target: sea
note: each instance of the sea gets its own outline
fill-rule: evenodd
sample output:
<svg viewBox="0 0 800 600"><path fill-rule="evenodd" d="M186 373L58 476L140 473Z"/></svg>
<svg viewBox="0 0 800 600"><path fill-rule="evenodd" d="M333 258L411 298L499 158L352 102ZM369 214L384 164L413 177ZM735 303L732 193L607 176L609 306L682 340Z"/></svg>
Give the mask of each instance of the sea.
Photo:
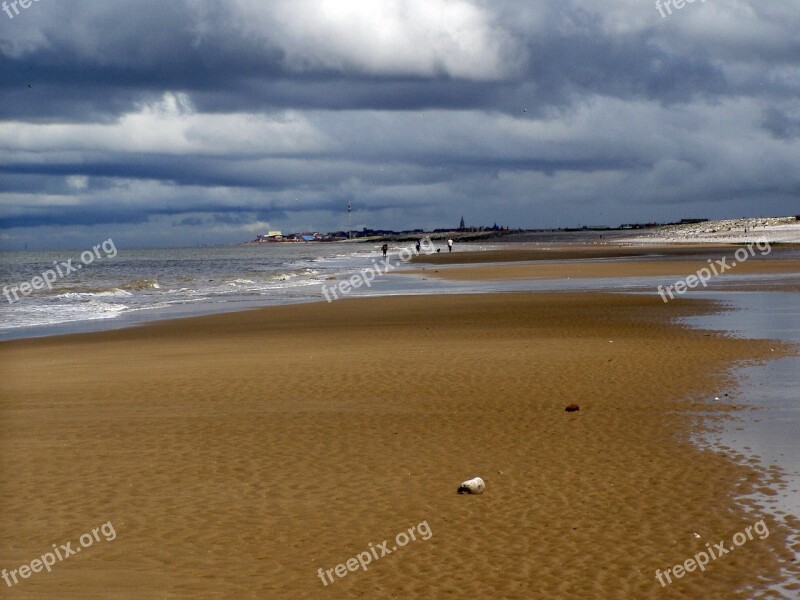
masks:
<svg viewBox="0 0 800 600"><path fill-rule="evenodd" d="M323 300L322 287L382 262L381 244L349 243L272 243L253 245L152 249L118 248L112 243L97 250L20 251L4 252L0 255L0 280L3 286L3 296L0 300L0 340L107 329L149 321L237 310L259 306ZM398 268L404 265L399 252L414 245L391 245L389 263ZM39 288L26 296L11 288L34 282ZM46 276L52 281L50 287L42 282Z"/></svg>

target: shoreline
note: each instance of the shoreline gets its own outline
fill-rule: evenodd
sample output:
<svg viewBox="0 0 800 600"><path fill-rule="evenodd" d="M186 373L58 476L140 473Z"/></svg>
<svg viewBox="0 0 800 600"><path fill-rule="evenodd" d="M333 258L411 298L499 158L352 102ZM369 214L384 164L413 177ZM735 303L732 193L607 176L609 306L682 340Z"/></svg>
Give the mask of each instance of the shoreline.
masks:
<svg viewBox="0 0 800 600"><path fill-rule="evenodd" d="M642 259L633 260L619 259L612 261L597 261L545 262L485 264L460 264L439 269L423 268L422 272L427 276L439 279L465 281L504 281L534 279L553 279L570 278L583 279L649 277L685 277L702 269L710 269L707 259L684 260ZM740 264L727 263L726 270L712 276L725 278L734 275L800 275L800 259L768 260L754 257Z"/></svg>
<svg viewBox="0 0 800 600"><path fill-rule="evenodd" d="M411 260L411 264L434 265L462 265L530 262L577 261L628 260L674 261L714 257L733 256L738 249L749 246L736 244L662 243L647 245L631 245L618 242L602 244L544 244L519 242L516 247L510 244L488 250L458 250L454 252L443 252L418 256ZM763 248L753 243L754 250L751 259L775 260L788 260L800 258L800 246L778 244ZM766 255L762 256L763 251L767 251Z"/></svg>
<svg viewBox="0 0 800 600"><path fill-rule="evenodd" d="M670 278L685 276L708 266L708 256L731 260L737 246L658 246L651 248L634 248L616 245L557 245L520 244L512 249L506 247L421 255L387 277L381 277L372 287L353 293L353 297L409 294L479 293L513 291L604 290L603 280L608 281L608 289L615 290L619 281L630 289L644 290L674 283ZM312 285L304 281L300 287L286 289L274 296L245 291L242 295L210 296L203 301L138 307L120 312L116 309L103 312L102 317L11 327L0 331L0 341L137 327L144 323L160 322L206 314L222 314L284 304L320 302L325 298L325 289L336 285L372 263L362 257L362 264ZM711 280L711 286L725 285L727 289L769 289L773 288L800 289L800 251L778 246L762 257L756 249L748 261ZM109 293L122 293L116 288Z"/></svg>
<svg viewBox="0 0 800 600"><path fill-rule="evenodd" d="M18 479L4 481L3 566L20 564L68 533L111 518L120 536L114 543L14 590L22 598L39 596L55 586L62 598L82 597L111 583L110 574L120 572L135 592L117 597L150 598L164 591L291 591L295 596L317 593L316 567L335 565L358 548L426 518L434 534L431 540L324 590L335 597L366 592L375 597L438 587L515 596L534 590L564 598L566 582L586 598L622 589L636 598L731 592L765 574L779 578L777 556L786 558L781 524L766 516L771 537L750 543L705 571L661 588L654 571L682 561L704 546L690 534L700 530L704 543L729 537L757 520L737 503L733 495L765 486L759 470L697 448L688 439L702 427L697 411L723 411L710 398L731 379L732 364L775 357L773 342L733 339L672 324L673 317L713 310L708 303L684 299L665 308L657 298L604 294L507 293L466 296L390 297L284 306L154 323L123 330L1 343L5 375L3 452L17 459ZM476 499L456 497L453 484L475 474L487 478L488 494ZM205 547L220 548L201 576ZM564 415L562 407L576 399L582 408L575 416ZM22 502L34 494L52 499L46 506ZM180 502L162 504L159 499L176 495ZM157 574L166 564L170 578Z"/></svg>

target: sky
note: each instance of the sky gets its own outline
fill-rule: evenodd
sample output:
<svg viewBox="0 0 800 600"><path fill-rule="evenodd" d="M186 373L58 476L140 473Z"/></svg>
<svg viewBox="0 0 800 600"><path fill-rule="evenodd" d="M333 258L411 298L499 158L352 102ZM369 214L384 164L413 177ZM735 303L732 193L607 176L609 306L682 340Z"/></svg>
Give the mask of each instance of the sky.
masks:
<svg viewBox="0 0 800 600"><path fill-rule="evenodd" d="M796 0L697 0L681 6L649 0L23 0L27 7L5 1L0 19L0 248L86 248L110 237L122 247L240 243L273 229L285 232L347 230L350 202L353 228L455 228L463 215L466 224L540 228L800 213L800 3Z"/></svg>

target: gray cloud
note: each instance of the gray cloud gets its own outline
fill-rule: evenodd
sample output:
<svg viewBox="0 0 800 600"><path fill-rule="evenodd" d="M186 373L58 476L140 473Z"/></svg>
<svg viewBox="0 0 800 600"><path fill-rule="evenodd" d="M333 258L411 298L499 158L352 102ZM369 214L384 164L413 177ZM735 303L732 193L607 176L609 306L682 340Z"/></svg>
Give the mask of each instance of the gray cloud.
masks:
<svg viewBox="0 0 800 600"><path fill-rule="evenodd" d="M236 242L261 229L342 229L350 201L357 226L397 228L455 225L463 213L470 223L498 223L531 227L798 212L800 119L795 102L800 93L800 14L791 0L694 3L663 19L649 0L543 0L528 2L501 0L274 1L141 0L115 4L76 0L69 3L37 2L10 19L0 12L0 50L4 63L0 84L0 247L19 247L26 243L63 245L112 235L146 244Z"/></svg>

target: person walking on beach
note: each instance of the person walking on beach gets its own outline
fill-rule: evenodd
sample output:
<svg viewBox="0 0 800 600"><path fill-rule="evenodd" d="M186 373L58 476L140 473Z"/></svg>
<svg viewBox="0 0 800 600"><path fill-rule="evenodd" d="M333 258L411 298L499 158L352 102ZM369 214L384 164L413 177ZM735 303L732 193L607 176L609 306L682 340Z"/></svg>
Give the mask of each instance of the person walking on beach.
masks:
<svg viewBox="0 0 800 600"><path fill-rule="evenodd" d="M448 239L447 241L448 249L449 252L452 252L453 243L454 243L452 239Z"/></svg>
<svg viewBox="0 0 800 600"><path fill-rule="evenodd" d="M384 243L382 247L381 248L383 255L384 258L386 258L388 249L388 244Z"/></svg>

